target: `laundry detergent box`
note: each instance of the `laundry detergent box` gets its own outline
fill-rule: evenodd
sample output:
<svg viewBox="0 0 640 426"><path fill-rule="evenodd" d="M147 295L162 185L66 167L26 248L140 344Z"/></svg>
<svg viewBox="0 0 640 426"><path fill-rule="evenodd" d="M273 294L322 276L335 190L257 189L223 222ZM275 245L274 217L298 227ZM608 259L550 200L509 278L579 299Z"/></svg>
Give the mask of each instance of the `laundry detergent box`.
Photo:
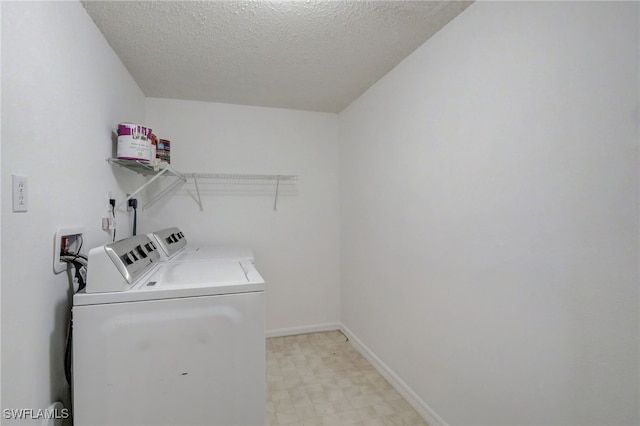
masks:
<svg viewBox="0 0 640 426"><path fill-rule="evenodd" d="M165 162L170 163L170 141L165 139L158 139L157 141L156 158L160 160Z"/></svg>
<svg viewBox="0 0 640 426"><path fill-rule="evenodd" d="M117 132L118 136L117 143L117 158L121 159L147 161L151 161L151 144L150 140L152 133L152 129L144 126L133 123L119 123Z"/></svg>

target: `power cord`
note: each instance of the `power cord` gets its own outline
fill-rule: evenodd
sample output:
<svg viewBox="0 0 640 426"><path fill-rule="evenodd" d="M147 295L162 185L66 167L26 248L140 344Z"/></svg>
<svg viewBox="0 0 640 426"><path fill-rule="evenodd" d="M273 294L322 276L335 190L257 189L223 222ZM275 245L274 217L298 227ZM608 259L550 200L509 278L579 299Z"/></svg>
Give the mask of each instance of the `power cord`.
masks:
<svg viewBox="0 0 640 426"><path fill-rule="evenodd" d="M134 236L136 236L137 230L137 199L131 199L129 200L128 201L128 206L132 207L134 211L133 227L132 234Z"/></svg>
<svg viewBox="0 0 640 426"><path fill-rule="evenodd" d="M110 199L109 200L109 204L111 205L112 223L116 224L115 223L115 210L116 200L112 198ZM114 224L113 231L113 240L111 241L115 242L116 236L116 229Z"/></svg>

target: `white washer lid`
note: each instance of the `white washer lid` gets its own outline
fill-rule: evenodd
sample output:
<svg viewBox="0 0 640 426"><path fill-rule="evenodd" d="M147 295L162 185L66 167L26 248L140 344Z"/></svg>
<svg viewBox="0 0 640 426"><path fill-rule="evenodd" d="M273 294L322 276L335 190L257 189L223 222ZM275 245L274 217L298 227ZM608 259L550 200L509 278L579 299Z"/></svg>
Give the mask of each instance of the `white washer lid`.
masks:
<svg viewBox="0 0 640 426"><path fill-rule="evenodd" d="M220 260L220 261L198 262L163 263L157 264L146 274L141 277L129 290L117 292L97 293L88 294L84 293L77 293L74 297L74 305L82 305L142 301L175 298L217 295L265 291L265 282L249 260Z"/></svg>

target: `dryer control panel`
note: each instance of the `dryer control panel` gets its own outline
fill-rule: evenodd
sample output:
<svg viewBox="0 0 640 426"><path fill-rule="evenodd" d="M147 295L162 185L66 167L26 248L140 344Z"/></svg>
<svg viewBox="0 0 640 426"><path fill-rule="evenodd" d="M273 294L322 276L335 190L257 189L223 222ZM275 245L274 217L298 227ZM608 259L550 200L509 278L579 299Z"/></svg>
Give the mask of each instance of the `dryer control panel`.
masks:
<svg viewBox="0 0 640 426"><path fill-rule="evenodd" d="M92 249L89 253L87 274L86 293L92 293L119 291L125 291L156 262L161 258L157 246L147 235L139 235Z"/></svg>
<svg viewBox="0 0 640 426"><path fill-rule="evenodd" d="M157 231L152 234L152 239L154 239L164 255L168 258L172 257L183 248L187 245L187 241L182 231L176 227L172 227Z"/></svg>

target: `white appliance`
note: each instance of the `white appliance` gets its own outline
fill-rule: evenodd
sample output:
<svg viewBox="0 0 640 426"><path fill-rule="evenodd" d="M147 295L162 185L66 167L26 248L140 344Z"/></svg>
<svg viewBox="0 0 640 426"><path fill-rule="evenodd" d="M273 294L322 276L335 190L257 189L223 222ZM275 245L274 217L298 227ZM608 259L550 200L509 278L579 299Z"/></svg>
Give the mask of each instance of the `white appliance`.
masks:
<svg viewBox="0 0 640 426"><path fill-rule="evenodd" d="M144 234L90 250L86 289L73 295L73 410L75 426L94 425L265 425L265 282L249 260L232 260L174 263L159 263L158 247Z"/></svg>
<svg viewBox="0 0 640 426"><path fill-rule="evenodd" d="M178 227L173 227L160 230L149 234L150 239L156 243L159 248L160 257L162 261L182 262L187 261L217 260L228 259L242 259L254 262L254 256L251 250L245 248L233 246L217 245L198 247L191 247L187 245L187 240L183 232Z"/></svg>

